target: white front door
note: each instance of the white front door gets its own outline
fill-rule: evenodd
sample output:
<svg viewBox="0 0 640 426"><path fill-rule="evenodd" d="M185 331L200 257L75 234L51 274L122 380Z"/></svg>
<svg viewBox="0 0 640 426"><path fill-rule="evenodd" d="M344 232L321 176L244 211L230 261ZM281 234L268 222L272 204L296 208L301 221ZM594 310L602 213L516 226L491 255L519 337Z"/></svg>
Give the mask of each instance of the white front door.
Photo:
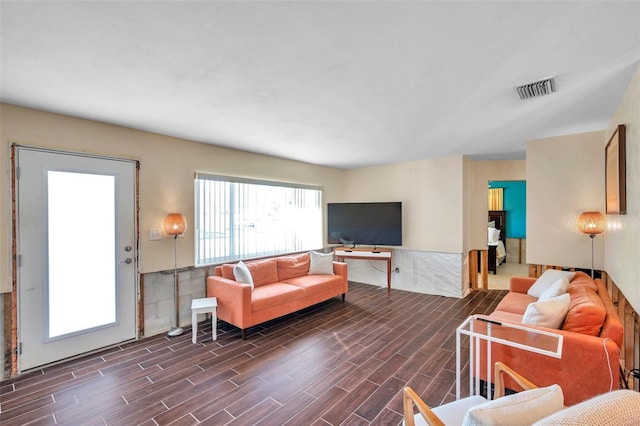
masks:
<svg viewBox="0 0 640 426"><path fill-rule="evenodd" d="M18 147L16 153L18 171L16 183L18 268L17 273L18 306L19 370L25 370L135 338L136 334L137 276L136 232L135 162Z"/></svg>

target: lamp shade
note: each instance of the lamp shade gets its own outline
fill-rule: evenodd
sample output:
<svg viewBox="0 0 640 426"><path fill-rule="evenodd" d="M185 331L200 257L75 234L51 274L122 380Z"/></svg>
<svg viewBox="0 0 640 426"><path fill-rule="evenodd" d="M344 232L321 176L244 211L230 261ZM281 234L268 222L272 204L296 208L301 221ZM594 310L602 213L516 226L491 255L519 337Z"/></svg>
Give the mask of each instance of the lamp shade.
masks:
<svg viewBox="0 0 640 426"><path fill-rule="evenodd" d="M164 223L164 228L166 233L173 236L182 235L186 231L187 227L187 223L186 219L183 214L177 213L171 213L166 216Z"/></svg>
<svg viewBox="0 0 640 426"><path fill-rule="evenodd" d="M577 223L578 229L583 233L591 235L599 234L605 231L606 227L606 220L603 214L599 212L584 212L580 214Z"/></svg>

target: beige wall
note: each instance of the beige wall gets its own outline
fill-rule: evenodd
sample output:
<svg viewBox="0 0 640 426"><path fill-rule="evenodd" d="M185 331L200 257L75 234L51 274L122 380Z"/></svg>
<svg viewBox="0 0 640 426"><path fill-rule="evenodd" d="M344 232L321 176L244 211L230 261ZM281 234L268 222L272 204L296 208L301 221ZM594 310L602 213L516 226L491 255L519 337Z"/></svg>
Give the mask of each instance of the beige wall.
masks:
<svg viewBox="0 0 640 426"><path fill-rule="evenodd" d="M603 150L618 124L626 124L626 169L627 215L607 215L608 226L605 245L605 269L634 308L636 312L640 312L640 247L640 66L612 118L599 148Z"/></svg>
<svg viewBox="0 0 640 426"><path fill-rule="evenodd" d="M604 151L602 143L605 131L598 131L529 141L527 145L527 225L526 262L532 264L568 266L591 269L591 243L588 236L579 232L576 227L576 221L580 213L586 211L597 211L604 212ZM604 236L595 237L595 269L602 269L604 265Z"/></svg>
<svg viewBox="0 0 640 426"><path fill-rule="evenodd" d="M228 149L91 121L2 104L0 112L0 161L2 165L0 203L0 291L9 291L10 215L9 143L15 142L26 145L88 152L141 160L141 272L149 272L170 269L173 262L171 240L148 241L148 229L162 224L165 213L181 210L189 219L193 217L193 172L199 171L319 185L325 188L325 202L348 201L404 201L404 249L458 254L486 246L486 185L488 180L527 180L527 263L590 267L590 246L588 238L575 229L575 220L582 210L604 210L604 146L616 123L627 123L628 215L609 217L606 267L604 257L604 238L596 237L596 268L605 268L638 310L640 303L638 292L639 270L627 253L639 257L639 167L639 78L637 73L607 132L596 132L530 141L527 147L527 161L474 161L460 156L395 164L344 171ZM193 265L193 238L188 233L179 254L178 267Z"/></svg>
<svg viewBox="0 0 640 426"><path fill-rule="evenodd" d="M464 211L466 228L465 233L465 252L476 249L485 249L487 244L487 216L488 204L487 200L488 194L488 180L526 180L526 160L498 161L475 161L465 158L465 207Z"/></svg>
<svg viewBox="0 0 640 426"><path fill-rule="evenodd" d="M409 250L429 251L451 253L463 253L463 218L462 214L463 196L463 158L460 156L371 167L347 171L343 196L343 201L357 202L362 201L403 201L403 248Z"/></svg>
<svg viewBox="0 0 640 426"><path fill-rule="evenodd" d="M466 252L463 217L471 215L463 208L465 199L474 206L474 219L483 226L486 213L486 180L491 179L514 179L522 176L522 162L470 162L462 157L452 157L396 164L345 171L218 147L102 123L3 104L1 108L2 126L0 136L3 157L1 226L0 275L3 280L0 290L10 290L9 260L10 246L9 160L8 156L10 143L65 150L87 152L140 160L141 246L141 273L170 269L173 263L172 246L169 237L159 241L148 241L149 228L160 226L167 212L179 211L184 213L192 226L193 210L193 173L197 171L293 182L324 186L324 202L349 201L403 201L404 249L450 253ZM187 232L178 255L178 267L193 266L193 234ZM463 183L463 176L471 177L474 193L479 186L478 194L466 195L468 183ZM476 237L479 247L486 243L486 232L478 231Z"/></svg>
<svg viewBox="0 0 640 426"><path fill-rule="evenodd" d="M175 211L182 212L188 218L189 226L193 226L193 178L196 171L324 186L325 201L341 198L344 171L218 147L102 123L3 104L0 111L0 150L2 157L0 230L0 280L0 291L10 291L9 255L10 251L10 204L9 147L11 143L73 151L78 151L139 160L141 164L140 175L140 268L142 273L171 269L173 265L173 247L170 239L166 237L159 241L149 241L149 228L161 226L166 213ZM178 256L178 267L194 265L194 248L193 234L188 232L182 241Z"/></svg>

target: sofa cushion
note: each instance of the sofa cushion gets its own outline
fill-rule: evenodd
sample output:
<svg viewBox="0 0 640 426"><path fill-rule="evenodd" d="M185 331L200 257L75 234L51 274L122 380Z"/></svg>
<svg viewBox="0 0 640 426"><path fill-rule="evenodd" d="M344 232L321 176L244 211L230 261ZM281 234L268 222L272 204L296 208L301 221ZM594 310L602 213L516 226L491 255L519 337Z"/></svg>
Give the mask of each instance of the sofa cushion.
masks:
<svg viewBox="0 0 640 426"><path fill-rule="evenodd" d="M545 327L556 329L560 328L567 313L571 302L569 294L566 293L548 300L531 303L527 308L523 316L522 321L525 324L535 325Z"/></svg>
<svg viewBox="0 0 640 426"><path fill-rule="evenodd" d="M251 308L254 313L265 309L272 308L275 306L282 305L297 299L304 298L306 294L305 290L300 287L284 283L276 282L277 283L266 284L256 287L252 293L251 300Z"/></svg>
<svg viewBox="0 0 640 426"><path fill-rule="evenodd" d="M569 309L562 327L563 330L581 333L586 335L599 336L606 316L606 310L602 301L596 292L586 285L570 285L568 291L571 301Z"/></svg>
<svg viewBox="0 0 640 426"><path fill-rule="evenodd" d="M297 255L277 257L277 265L278 281L284 281L291 278L300 277L308 274L310 265L310 254L308 253Z"/></svg>
<svg viewBox="0 0 640 426"><path fill-rule="evenodd" d="M307 295L312 295L324 292L330 289L334 289L339 292L343 287L343 277L336 275L331 276L321 275L305 275L307 276L296 277L283 281L284 283L294 285L303 288L307 293Z"/></svg>
<svg viewBox="0 0 640 426"><path fill-rule="evenodd" d="M222 265L221 266L221 276L226 279L235 280L234 271L235 264L224 264Z"/></svg>
<svg viewBox="0 0 640 426"><path fill-rule="evenodd" d="M267 284L278 282L277 265L276 257L262 260L249 262L246 263L254 282L254 286L257 287Z"/></svg>
<svg viewBox="0 0 640 426"><path fill-rule="evenodd" d="M321 253L313 251L310 254L310 263L309 274L316 274L333 275L333 252L329 253Z"/></svg>
<svg viewBox="0 0 640 426"><path fill-rule="evenodd" d="M563 409L564 399L561 387L555 384L547 387L533 389L506 396L480 404L468 410L463 421L462 425L496 425L531 424Z"/></svg>
<svg viewBox="0 0 640 426"><path fill-rule="evenodd" d="M622 325L618 318L616 309L610 298L605 285L602 280L597 280L596 283L598 287L598 295L602 300L606 310L606 316L599 336L602 338L609 338L613 340L618 347L622 348L623 344L623 338L624 330Z"/></svg>
<svg viewBox="0 0 640 426"><path fill-rule="evenodd" d="M516 323L522 323L522 314L503 311L499 311L495 310L494 312L489 315L492 319L499 321L504 321Z"/></svg>
<svg viewBox="0 0 640 426"><path fill-rule="evenodd" d="M546 289L540 296L538 300L541 301L545 301L566 293L570 285L569 281L566 276L559 279Z"/></svg>
<svg viewBox="0 0 640 426"><path fill-rule="evenodd" d="M538 299L525 293L509 292L499 303L495 309L495 311L503 311L523 315L527 308L529 304L537 301Z"/></svg>
<svg viewBox="0 0 640 426"><path fill-rule="evenodd" d="M240 261L234 267L233 272L236 282L250 284L252 291L254 288L254 283L251 274L249 270L244 262Z"/></svg>
<svg viewBox="0 0 640 426"><path fill-rule="evenodd" d="M535 282L529 289L527 293L535 298L539 298L544 291L560 278L567 277L567 279L571 281L575 277L575 272L566 271L551 269L546 269L543 273Z"/></svg>
<svg viewBox="0 0 640 426"><path fill-rule="evenodd" d="M597 291L597 286L594 280L588 275L583 272L578 271L575 276L570 282L570 286L585 286L589 287L592 291Z"/></svg>

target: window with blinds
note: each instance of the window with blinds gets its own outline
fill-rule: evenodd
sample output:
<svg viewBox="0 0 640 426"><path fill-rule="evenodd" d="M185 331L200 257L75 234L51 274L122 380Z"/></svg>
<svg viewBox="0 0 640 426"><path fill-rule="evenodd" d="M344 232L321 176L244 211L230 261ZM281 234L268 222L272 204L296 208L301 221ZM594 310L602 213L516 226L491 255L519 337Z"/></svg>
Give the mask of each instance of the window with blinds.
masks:
<svg viewBox="0 0 640 426"><path fill-rule="evenodd" d="M228 261L322 248L322 188L283 183L253 180L197 173L195 177L195 264L199 266Z"/></svg>

